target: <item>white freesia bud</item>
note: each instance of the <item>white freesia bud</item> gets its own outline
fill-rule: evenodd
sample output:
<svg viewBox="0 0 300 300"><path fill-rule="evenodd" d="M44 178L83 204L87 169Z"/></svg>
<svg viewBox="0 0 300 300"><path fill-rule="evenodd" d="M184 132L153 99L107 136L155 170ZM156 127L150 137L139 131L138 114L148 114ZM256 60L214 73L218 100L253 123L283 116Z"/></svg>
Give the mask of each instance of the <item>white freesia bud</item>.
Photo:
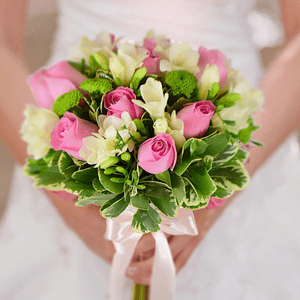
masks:
<svg viewBox="0 0 300 300"><path fill-rule="evenodd" d="M165 52L163 57L167 57L167 59L161 59L160 64L160 69L163 73L164 71L170 72L174 70L185 70L195 74L199 72L199 67L197 66L199 58L199 53L193 50L189 47L188 43L184 43L180 44L175 41Z"/></svg>
<svg viewBox="0 0 300 300"><path fill-rule="evenodd" d="M145 84L140 87L142 98L144 99L145 103L139 100L132 100L132 102L148 111L151 117L155 120L159 118L163 118L164 116L165 107L166 107L168 99L168 94L167 92L164 96L161 82L157 81L152 78L148 78Z"/></svg>
<svg viewBox="0 0 300 300"><path fill-rule="evenodd" d="M133 75L136 69L142 66L144 60L147 56L147 49L140 47L136 47L128 43L123 43L118 50L118 54L113 54L109 61L109 66L114 78L119 78L124 86L129 86Z"/></svg>
<svg viewBox="0 0 300 300"><path fill-rule="evenodd" d="M219 83L220 79L219 71L217 66L216 65L210 66L209 63L206 67L204 72L201 78L199 88L199 95L200 99L205 100L207 99L208 92L211 88L214 82L215 84L215 82Z"/></svg>
<svg viewBox="0 0 300 300"><path fill-rule="evenodd" d="M27 151L29 155L33 155L35 159L39 159L47 154L51 147L51 132L56 126L60 119L53 111L46 109L41 109L27 104L24 114L26 118L23 124L21 129L22 139L28 143Z"/></svg>
<svg viewBox="0 0 300 300"><path fill-rule="evenodd" d="M164 118L158 118L154 123L153 128L154 126L154 131L155 135L158 135L160 133L166 133L168 128L168 121Z"/></svg>

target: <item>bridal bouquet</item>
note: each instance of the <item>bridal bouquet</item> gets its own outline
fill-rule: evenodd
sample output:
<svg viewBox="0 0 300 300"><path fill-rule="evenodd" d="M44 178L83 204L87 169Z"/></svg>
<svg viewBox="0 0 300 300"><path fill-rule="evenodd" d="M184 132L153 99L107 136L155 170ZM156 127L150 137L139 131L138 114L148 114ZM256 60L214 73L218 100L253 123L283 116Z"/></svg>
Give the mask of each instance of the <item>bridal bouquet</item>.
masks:
<svg viewBox="0 0 300 300"><path fill-rule="evenodd" d="M131 215L130 225L134 233L160 232L160 224L163 217L175 218L180 209L191 210L217 207L236 191L245 188L249 181L249 177L244 167L248 154L244 145L259 144L251 139L251 133L258 128L252 118L253 113L260 110L263 99L261 91L251 89L238 70L232 70L229 62L221 52L200 47L198 52L192 50L187 43L172 43L164 36L157 36L150 30L141 44L133 44L116 40L112 34L101 32L93 42L84 36L79 47L73 49L74 61L62 61L47 70L42 70L30 78L30 84L41 108L28 106L25 111L26 118L21 131L23 139L28 143L28 154L34 156L27 161L24 172L34 180L36 187L52 190L77 199L76 206L98 205L102 216L106 218L116 218L130 209Z"/></svg>

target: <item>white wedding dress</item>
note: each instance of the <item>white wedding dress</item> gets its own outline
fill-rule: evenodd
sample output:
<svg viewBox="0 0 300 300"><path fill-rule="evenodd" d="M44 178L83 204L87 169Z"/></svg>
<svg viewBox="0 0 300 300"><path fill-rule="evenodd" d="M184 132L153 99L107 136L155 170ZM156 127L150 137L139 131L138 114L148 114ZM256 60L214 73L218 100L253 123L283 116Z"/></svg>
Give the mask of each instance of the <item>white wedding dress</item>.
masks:
<svg viewBox="0 0 300 300"><path fill-rule="evenodd" d="M296 137L292 135L254 176L248 188L235 199L201 242L177 277L176 300L202 300L279 300L300 299L300 184L300 155ZM30 180L23 175L20 168L16 168L13 180L8 207L1 226L0 243L0 300L100 300L109 299L108 290L108 282L110 266L90 251L72 231L67 228L57 212L40 190L34 189ZM197 48L201 45L209 49L219 49L232 59L232 67L241 69L244 76L249 80L252 87L256 87L262 73L259 57L252 41L246 18L251 0L175 0L171 1L155 0L107 0L59 0L60 14L58 32L54 46L54 53L49 66L62 59L69 58L68 49L78 44L82 35L87 35L92 40L101 29L136 41L141 40L148 29L153 28L157 34L165 34L176 41L189 42L192 47ZM124 299L130 299L131 285L128 279Z"/></svg>

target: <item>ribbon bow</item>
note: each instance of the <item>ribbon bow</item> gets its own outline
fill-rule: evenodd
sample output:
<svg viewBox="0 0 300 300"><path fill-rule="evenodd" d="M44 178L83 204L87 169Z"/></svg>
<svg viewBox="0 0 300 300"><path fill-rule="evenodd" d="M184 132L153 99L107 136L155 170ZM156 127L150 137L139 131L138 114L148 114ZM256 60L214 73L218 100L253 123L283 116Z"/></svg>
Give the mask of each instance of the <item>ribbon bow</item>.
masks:
<svg viewBox="0 0 300 300"><path fill-rule="evenodd" d="M184 234L193 235L197 235L198 233L193 214L191 211L180 208L178 214L175 218L170 218L161 214L162 221L160 225L160 231L152 234L155 240L155 250L151 283L150 300L156 300L161 299L168 300L172 300L175 287L175 267L169 245L164 232L173 235L180 235ZM115 219L107 219L107 223L106 238L114 243L116 251L113 260L110 278L110 296L112 300L122 300L123 288L125 276L125 272L130 262L137 244L142 235L135 232L131 229L131 220L135 210L132 206Z"/></svg>

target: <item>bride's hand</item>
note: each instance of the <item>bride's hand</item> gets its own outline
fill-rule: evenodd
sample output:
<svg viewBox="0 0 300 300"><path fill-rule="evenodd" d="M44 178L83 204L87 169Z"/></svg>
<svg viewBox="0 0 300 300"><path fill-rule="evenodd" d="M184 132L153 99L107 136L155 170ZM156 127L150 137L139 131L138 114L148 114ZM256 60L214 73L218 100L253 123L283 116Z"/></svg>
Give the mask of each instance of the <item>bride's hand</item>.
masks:
<svg viewBox="0 0 300 300"><path fill-rule="evenodd" d="M177 272L179 272L195 249L199 243L204 237L209 229L225 208L225 206L211 210L203 209L194 211L194 214L198 230L198 235L196 236L185 235L167 236L169 243L175 266ZM150 234L146 234L141 240L140 245L139 243L130 265L127 270L126 275L136 283L144 285L151 285L151 276L154 254L154 240ZM143 252L146 248L150 248L145 252ZM226 205L230 202L228 198Z"/></svg>

